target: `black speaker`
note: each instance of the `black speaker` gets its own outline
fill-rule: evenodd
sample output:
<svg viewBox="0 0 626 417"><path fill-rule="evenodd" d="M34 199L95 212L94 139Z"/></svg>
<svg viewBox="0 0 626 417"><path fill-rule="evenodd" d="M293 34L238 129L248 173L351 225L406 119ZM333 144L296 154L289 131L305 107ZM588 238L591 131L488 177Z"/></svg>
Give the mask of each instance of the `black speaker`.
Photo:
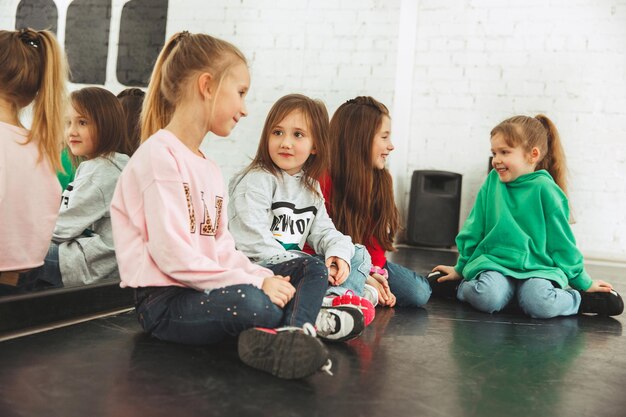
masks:
<svg viewBox="0 0 626 417"><path fill-rule="evenodd" d="M461 174L451 172L430 170L413 171L409 206L407 240L409 244L422 246L445 247L450 247L454 245L459 226L460 202L462 179Z"/></svg>

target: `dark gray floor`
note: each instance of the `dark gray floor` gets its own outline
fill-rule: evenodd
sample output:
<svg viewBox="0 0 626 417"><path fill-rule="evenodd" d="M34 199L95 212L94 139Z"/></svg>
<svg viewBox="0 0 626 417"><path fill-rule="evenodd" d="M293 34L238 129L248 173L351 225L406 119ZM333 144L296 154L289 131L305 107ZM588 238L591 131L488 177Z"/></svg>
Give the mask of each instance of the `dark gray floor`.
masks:
<svg viewBox="0 0 626 417"><path fill-rule="evenodd" d="M425 309L377 309L376 319L361 338L344 344L330 346L334 376L319 374L300 381L283 381L245 366L238 360L234 341L211 347L190 347L161 342L142 334L133 313L105 318L0 343L0 416L213 416L508 416L626 416L626 340L621 333L625 318L572 317L547 320L535 320L513 314L486 315L456 302L432 300ZM423 272L438 263L453 263L454 253L402 249L394 259ZM590 266L588 270L598 278L612 280L619 291L626 292L625 269Z"/></svg>

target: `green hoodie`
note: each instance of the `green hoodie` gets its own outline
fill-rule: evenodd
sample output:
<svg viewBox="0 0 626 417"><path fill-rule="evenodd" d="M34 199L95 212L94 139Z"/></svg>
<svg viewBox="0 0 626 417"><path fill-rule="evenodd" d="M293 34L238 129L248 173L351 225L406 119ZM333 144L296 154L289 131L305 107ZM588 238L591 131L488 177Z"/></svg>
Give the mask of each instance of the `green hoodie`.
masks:
<svg viewBox="0 0 626 417"><path fill-rule="evenodd" d="M583 256L577 248L574 236L569 225L569 208L567 198L546 170L541 170L524 175L509 183L501 182L496 171L492 170L479 192L473 209L456 239L459 257L455 270L467 280L475 279L481 272L492 270L517 279L538 278L549 279L563 288L568 286L583 291L589 288L593 282L583 267Z"/></svg>

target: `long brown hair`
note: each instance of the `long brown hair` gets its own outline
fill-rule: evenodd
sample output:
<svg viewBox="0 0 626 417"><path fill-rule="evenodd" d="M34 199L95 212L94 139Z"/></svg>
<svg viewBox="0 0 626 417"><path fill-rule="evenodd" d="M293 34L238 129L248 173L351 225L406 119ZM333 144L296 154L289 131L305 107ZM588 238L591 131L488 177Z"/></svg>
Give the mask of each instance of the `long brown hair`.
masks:
<svg viewBox="0 0 626 417"><path fill-rule="evenodd" d="M317 180L328 168L329 130L329 117L325 106L322 101L312 99L301 94L291 94L282 97L272 106L266 118L255 158L243 172L244 174L255 168L261 168L279 178L280 168L272 161L269 151L269 140L272 130L286 117L293 111L301 111L307 123L307 129L312 139L316 153L309 156L303 167L302 181L306 188L318 195L316 184Z"/></svg>
<svg viewBox="0 0 626 417"><path fill-rule="evenodd" d="M374 168L372 152L375 135L381 127L384 117L389 117L389 112L386 106L371 97L358 96L341 105L334 114L330 122L331 153L330 178L332 182L331 213L335 225L339 231L352 237L354 243L369 244L372 237L376 239L385 250L394 250L393 242L399 227L399 215L394 199L392 177L386 168L381 170Z"/></svg>
<svg viewBox="0 0 626 417"><path fill-rule="evenodd" d="M70 96L72 105L77 112L89 120L90 133L94 139L95 149L92 157L109 156L116 152L125 154L132 155L133 149L128 139L124 111L116 96L104 88L96 87L88 87L72 92ZM84 158L78 158L73 156L72 161L76 167Z"/></svg>
<svg viewBox="0 0 626 417"><path fill-rule="evenodd" d="M567 194L567 171L566 160L560 136L554 124L547 116L540 114L534 117L522 116L515 116L505 120L492 129L491 133L491 137L498 133L502 134L505 141L511 147L521 146L525 152L530 152L535 146L540 150L540 159L535 169L537 170L544 169L548 171L558 186Z"/></svg>
<svg viewBox="0 0 626 417"><path fill-rule="evenodd" d="M239 63L247 63L244 55L232 44L205 34L194 34L184 31L175 34L168 40L158 57L153 70L144 102L141 119L142 119L141 138L142 142L169 123L176 105L180 103L186 92L186 88L190 77L203 71L209 71L217 82L218 92L222 81L230 68Z"/></svg>
<svg viewBox="0 0 626 417"><path fill-rule="evenodd" d="M54 170L61 170L60 153L63 141L63 121L65 113L66 95L66 84L68 73L65 56L52 32L44 30L22 29L18 31L0 30L0 94L13 105L15 114L34 101L32 124L26 143L36 140L41 158L45 158Z"/></svg>
<svg viewBox="0 0 626 417"><path fill-rule="evenodd" d="M144 91L138 88L128 88L121 91L117 96L118 99L125 113L127 133L131 152L134 152L138 147L141 142L141 134L140 115L145 95Z"/></svg>

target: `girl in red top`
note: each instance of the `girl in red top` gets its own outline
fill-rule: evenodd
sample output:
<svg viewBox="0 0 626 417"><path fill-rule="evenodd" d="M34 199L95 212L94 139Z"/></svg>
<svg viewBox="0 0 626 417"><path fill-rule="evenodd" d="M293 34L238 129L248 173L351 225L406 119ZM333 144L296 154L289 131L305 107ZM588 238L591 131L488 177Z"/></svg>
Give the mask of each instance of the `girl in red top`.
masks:
<svg viewBox="0 0 626 417"><path fill-rule="evenodd" d="M371 255L373 267L367 282L378 289L380 305L422 307L429 299L431 290L427 280L413 271L388 261L384 252L394 250L393 241L400 225L399 215L394 200L392 178L385 166L387 156L394 148L390 138L390 117L387 107L371 97L360 96L347 101L338 108L330 121L331 161L329 175L320 181L329 213L339 231L352 237L353 242L364 244Z"/></svg>

